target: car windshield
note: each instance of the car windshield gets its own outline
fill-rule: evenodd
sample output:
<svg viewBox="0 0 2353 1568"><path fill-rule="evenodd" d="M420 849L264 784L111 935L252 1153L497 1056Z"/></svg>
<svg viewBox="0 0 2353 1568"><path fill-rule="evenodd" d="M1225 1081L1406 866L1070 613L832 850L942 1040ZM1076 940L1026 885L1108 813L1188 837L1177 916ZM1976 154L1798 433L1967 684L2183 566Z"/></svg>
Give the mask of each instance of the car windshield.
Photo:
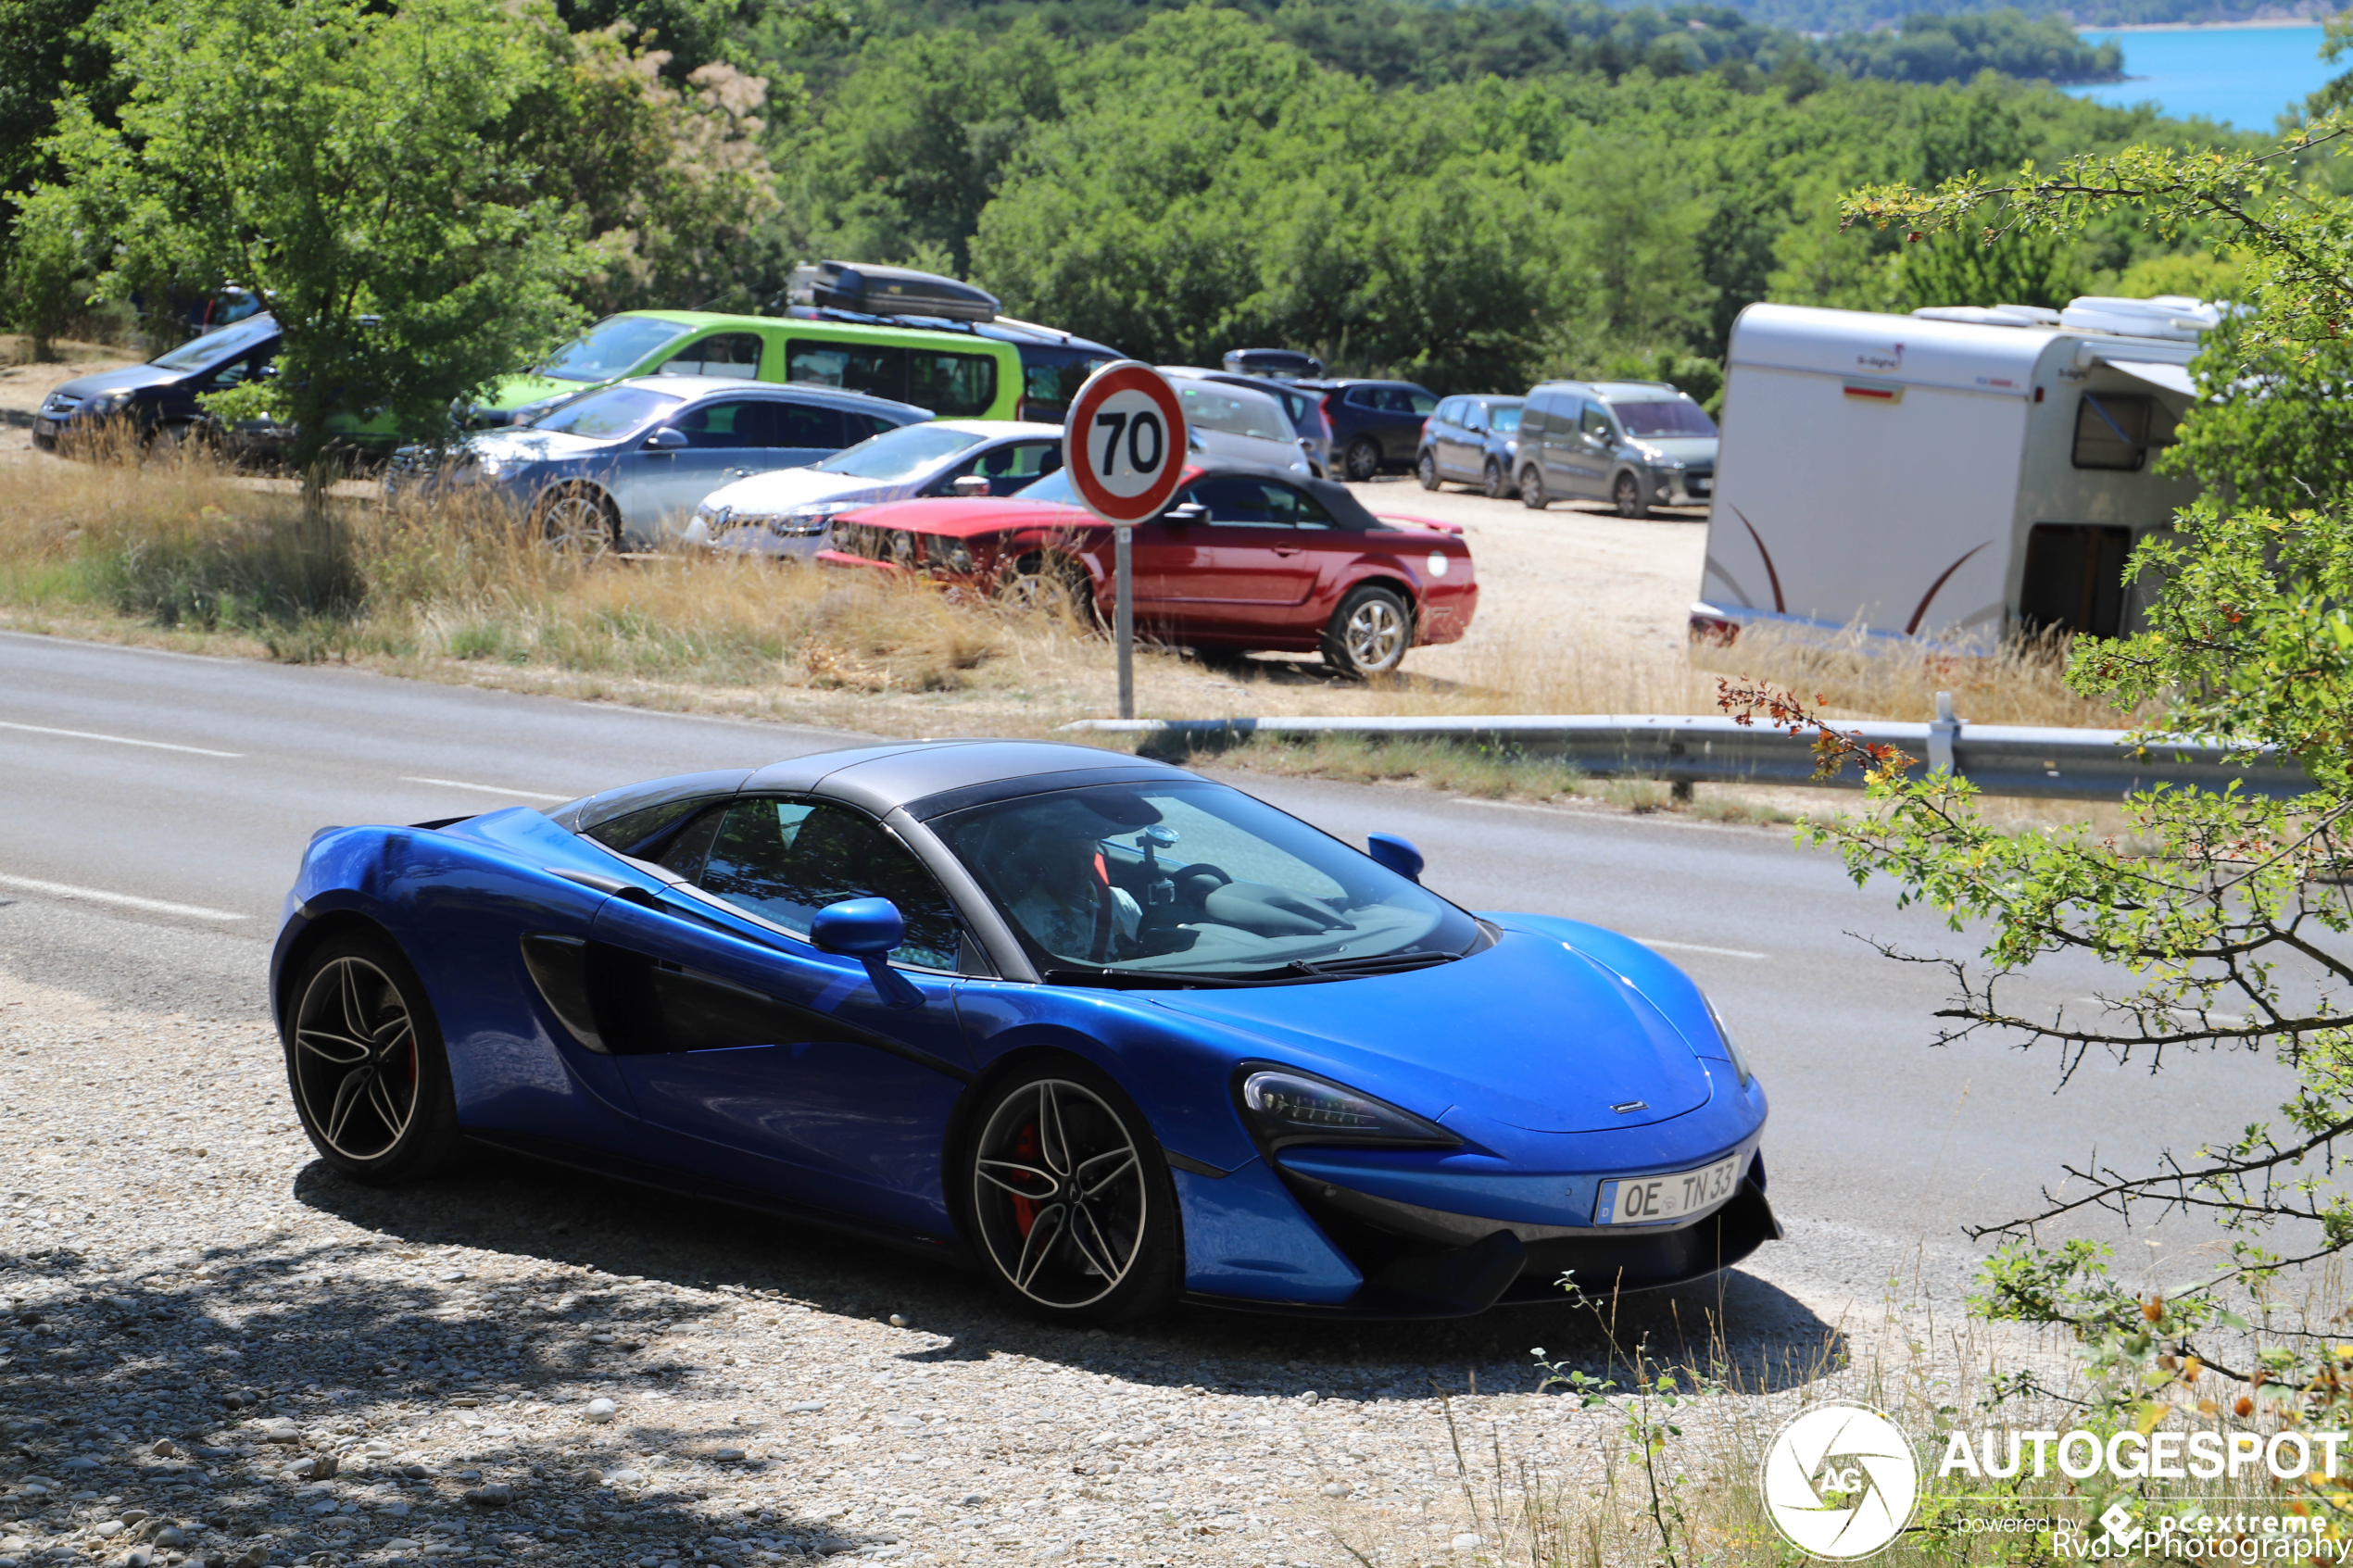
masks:
<svg viewBox="0 0 2353 1568"><path fill-rule="evenodd" d="M647 317L617 316L603 320L539 366L539 373L555 379L585 382L610 380L623 375L658 351L694 331L691 327Z"/></svg>
<svg viewBox="0 0 2353 1568"><path fill-rule="evenodd" d="M1289 443L1294 436L1271 403L1239 391L1230 394L1214 383L1179 383L1180 404L1189 426Z"/></svg>
<svg viewBox="0 0 2353 1568"><path fill-rule="evenodd" d="M642 388L623 385L589 394L547 413L534 423L533 429L598 439L623 436L681 406L685 399Z"/></svg>
<svg viewBox="0 0 2353 1568"><path fill-rule="evenodd" d="M156 367L184 373L208 369L253 347L277 333L274 321L261 316L201 335L151 361Z"/></svg>
<svg viewBox="0 0 2353 1568"><path fill-rule="evenodd" d="M1639 438L1714 438L1719 433L1712 420L1697 404L1682 399L1636 402L1612 402L1611 407L1630 435Z"/></svg>
<svg viewBox="0 0 2353 1568"><path fill-rule="evenodd" d="M1519 428L1523 407L1516 404L1493 408L1491 411L1491 429L1496 433L1515 433Z"/></svg>
<svg viewBox="0 0 2353 1568"><path fill-rule="evenodd" d="M1205 781L1181 780L1165 784L1098 785L975 807L931 824L1014 928L1041 973L1083 981L1101 972L1147 984L1157 975L1170 984L1305 978L1442 961L1481 946L1484 935L1473 917L1339 841L1238 790Z"/></svg>
<svg viewBox="0 0 2353 1568"><path fill-rule="evenodd" d="M871 438L812 466L820 471L876 481L896 481L911 478L939 460L982 442L984 436L928 424L916 424L900 428Z"/></svg>
<svg viewBox="0 0 2353 1568"><path fill-rule="evenodd" d="M1058 504L1076 507L1083 505L1076 492L1068 469L1064 467L1013 494L1011 498L1027 502Z"/></svg>

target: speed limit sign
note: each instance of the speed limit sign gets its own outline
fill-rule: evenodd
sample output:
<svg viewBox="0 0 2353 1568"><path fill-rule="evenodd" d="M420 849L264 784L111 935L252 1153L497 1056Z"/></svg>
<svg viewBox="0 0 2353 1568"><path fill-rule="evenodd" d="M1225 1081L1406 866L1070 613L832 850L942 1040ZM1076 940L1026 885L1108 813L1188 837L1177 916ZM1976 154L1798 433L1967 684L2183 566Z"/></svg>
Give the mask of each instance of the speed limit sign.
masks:
<svg viewBox="0 0 2353 1568"><path fill-rule="evenodd" d="M1188 450L1186 423L1178 396L1165 377L1150 366L1135 361L1117 361L1091 375L1072 403L1065 426L1064 462L1082 504L1100 520L1117 526L1131 525L1157 516L1173 496L1180 482Z"/></svg>
<svg viewBox="0 0 2353 1568"><path fill-rule="evenodd" d="M1133 525L1159 516L1178 490L1186 465L1189 437L1178 395L1163 374L1142 362L1121 360L1101 368L1088 380L1071 404L1063 435L1064 465L1082 505L1099 520L1113 525L1119 717L1133 718Z"/></svg>

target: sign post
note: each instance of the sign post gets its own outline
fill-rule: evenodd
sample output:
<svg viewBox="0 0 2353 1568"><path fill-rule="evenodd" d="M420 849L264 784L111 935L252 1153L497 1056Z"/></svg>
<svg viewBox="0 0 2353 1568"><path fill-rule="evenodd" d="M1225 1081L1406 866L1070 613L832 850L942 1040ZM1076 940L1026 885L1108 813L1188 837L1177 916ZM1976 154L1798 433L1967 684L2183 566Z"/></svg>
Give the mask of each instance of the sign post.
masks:
<svg viewBox="0 0 2353 1568"><path fill-rule="evenodd" d="M1082 505L1114 532L1116 601L1114 630L1117 646L1119 718L1133 718L1133 526L1158 516L1173 498L1181 481L1188 449L1186 423L1178 395L1165 378L1149 365L1125 359L1103 367L1088 379L1071 403L1064 433L1064 463Z"/></svg>

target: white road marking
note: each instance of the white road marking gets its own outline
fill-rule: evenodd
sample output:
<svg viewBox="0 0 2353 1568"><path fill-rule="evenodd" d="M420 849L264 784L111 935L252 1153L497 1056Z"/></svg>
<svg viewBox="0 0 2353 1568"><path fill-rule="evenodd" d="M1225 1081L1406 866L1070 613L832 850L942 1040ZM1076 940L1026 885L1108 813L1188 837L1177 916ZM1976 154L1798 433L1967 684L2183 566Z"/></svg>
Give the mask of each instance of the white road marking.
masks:
<svg viewBox="0 0 2353 1568"><path fill-rule="evenodd" d="M1768 953L1664 940L1636 937L1631 938L1650 947L1762 960L1768 957Z"/></svg>
<svg viewBox="0 0 2353 1568"><path fill-rule="evenodd" d="M55 897L116 905L152 912L218 921L239 921L249 918L244 914L33 879L0 874L0 886Z"/></svg>
<svg viewBox="0 0 2353 1568"><path fill-rule="evenodd" d="M561 802L576 797L538 792L436 778L404 776L401 781L522 798Z"/></svg>
<svg viewBox="0 0 2353 1568"><path fill-rule="evenodd" d="M1504 801L1466 797L1450 797L1451 802L1457 805L1519 810L1558 815L1581 814L1579 809L1549 806L1529 803Z"/></svg>
<svg viewBox="0 0 2353 1568"><path fill-rule="evenodd" d="M88 740L227 759L238 759L245 754L94 733L12 722L0 721L0 729Z"/></svg>

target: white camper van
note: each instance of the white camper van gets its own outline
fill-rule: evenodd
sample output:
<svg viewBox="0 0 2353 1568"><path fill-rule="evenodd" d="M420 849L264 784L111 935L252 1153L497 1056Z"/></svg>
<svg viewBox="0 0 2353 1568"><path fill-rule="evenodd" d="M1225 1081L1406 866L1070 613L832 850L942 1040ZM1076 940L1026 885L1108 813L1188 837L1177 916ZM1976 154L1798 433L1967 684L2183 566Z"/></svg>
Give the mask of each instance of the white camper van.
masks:
<svg viewBox="0 0 2353 1568"><path fill-rule="evenodd" d="M2196 496L2195 482L2157 474L2152 462L2196 394L2185 368L2218 309L2171 295L2151 300L2079 298L2064 312L2024 307L1933 308L1905 316L1761 304L1742 312L1730 336L1718 484L1692 635L1727 641L1757 621L1927 639L1959 651L1988 651L2012 631L2050 629L2113 635L2134 624L2140 593L2120 584L2128 548Z"/></svg>

